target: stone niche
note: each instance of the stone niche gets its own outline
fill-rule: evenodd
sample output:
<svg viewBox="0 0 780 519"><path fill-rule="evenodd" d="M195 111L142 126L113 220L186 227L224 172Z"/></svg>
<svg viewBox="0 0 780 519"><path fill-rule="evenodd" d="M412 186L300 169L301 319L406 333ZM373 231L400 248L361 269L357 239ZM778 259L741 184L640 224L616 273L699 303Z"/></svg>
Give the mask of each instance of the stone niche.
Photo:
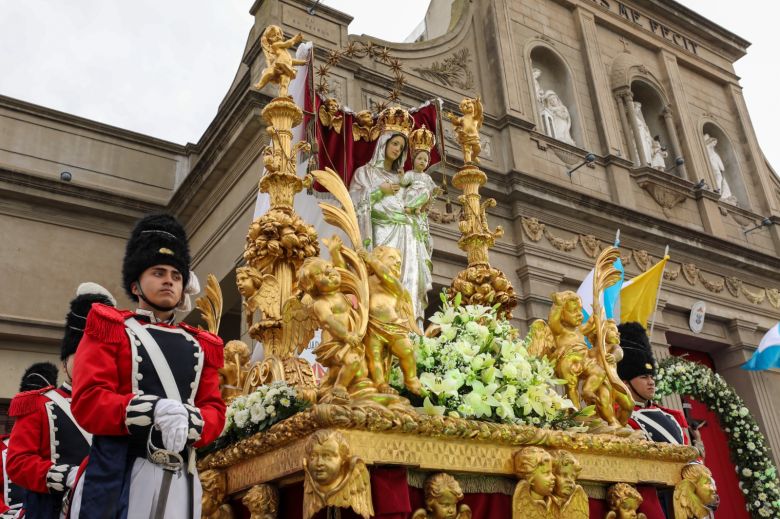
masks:
<svg viewBox="0 0 780 519"><path fill-rule="evenodd" d="M736 205L742 208L749 209L750 203L737 154L731 140L721 128L711 122L707 122L703 125L700 139L705 152L705 157L711 176L711 185L713 189L720 191L723 186L717 185L717 175L708 150L705 135L717 139L717 143L714 148L723 165L723 176L733 198L721 197L722 201Z"/></svg>
<svg viewBox="0 0 780 519"><path fill-rule="evenodd" d="M669 170L669 174L674 174L679 176L679 172L674 168L675 160L672 136L668 133L664 118L664 112L667 105L661 93L651 84L641 79L637 79L631 82L631 91L634 103L640 103L642 115L649 129L651 139L657 139L666 150L667 155L664 160L664 167L659 166L655 169ZM635 136L635 142L638 147L642 145L640 136ZM644 154L648 162L651 160L652 151ZM650 164L642 164L646 166Z"/></svg>
<svg viewBox="0 0 780 519"><path fill-rule="evenodd" d="M531 93L533 105L536 113L538 131L571 145L582 147L584 143L581 120L576 99L575 82L570 70L562 58L554 51L545 45L541 44L534 47L530 53L532 70ZM553 96L557 96L561 104L567 109L570 120L570 127L567 135L552 121L555 117L554 111L561 112L560 108L553 105L557 102L552 100Z"/></svg>

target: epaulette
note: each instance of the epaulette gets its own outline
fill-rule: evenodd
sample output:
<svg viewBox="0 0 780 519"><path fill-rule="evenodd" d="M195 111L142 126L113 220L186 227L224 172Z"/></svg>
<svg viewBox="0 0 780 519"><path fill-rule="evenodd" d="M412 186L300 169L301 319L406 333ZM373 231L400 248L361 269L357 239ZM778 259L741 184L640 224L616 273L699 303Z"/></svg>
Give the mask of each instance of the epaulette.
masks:
<svg viewBox="0 0 780 519"><path fill-rule="evenodd" d="M120 344L126 338L124 320L133 313L116 309L116 308L98 303L94 303L88 315L84 333L95 339L105 343L116 344Z"/></svg>
<svg viewBox="0 0 780 519"><path fill-rule="evenodd" d="M202 329L194 327L185 323L180 323L180 326L195 337L198 341L205 355L205 362L210 366L217 369L223 368L224 363L224 343L222 339L216 335L212 333Z"/></svg>
<svg viewBox="0 0 780 519"><path fill-rule="evenodd" d="M54 386L48 386L44 388L41 388L19 393L12 398L9 408L8 415L12 417L19 417L27 415L35 411L39 408L39 400L42 399L44 394L50 390L55 389Z"/></svg>

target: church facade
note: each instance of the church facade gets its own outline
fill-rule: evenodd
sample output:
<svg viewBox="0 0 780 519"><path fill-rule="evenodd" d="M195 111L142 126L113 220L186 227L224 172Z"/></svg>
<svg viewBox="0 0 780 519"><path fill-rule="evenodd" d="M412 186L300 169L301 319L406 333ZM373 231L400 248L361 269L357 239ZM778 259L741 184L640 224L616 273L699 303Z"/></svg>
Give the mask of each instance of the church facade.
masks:
<svg viewBox="0 0 780 519"><path fill-rule="evenodd" d="M183 221L190 236L195 270L202 280L211 272L219 279L226 299L221 335L227 340L245 336L234 271L241 263L246 232L253 215L267 134L260 113L271 93L251 89L264 65L259 34L271 22L314 42L316 62L356 40L383 45L401 63L405 83L398 103L409 108L440 97L445 110L456 111L460 98L481 96L485 110L481 169L489 176L482 193L499 202L489 212L490 226L502 225L506 232L491 252L491 263L508 275L520 299L513 318L523 332L534 319L547 317L552 292L576 288L593 265L596 255L619 234L627 277L644 272L670 251L651 338L659 357L686 354L708 363L737 389L759 421L777 457L780 452L780 411L771 396L780 392L780 373L741 370L762 336L780 317L780 182L760 150L733 65L745 53L749 43L671 0L501 0L492 2L434 1L430 9L437 14L413 43L391 43L346 33L351 17L320 4L309 16L310 2L299 0L257 0L249 12L255 17L239 70L211 125L196 144L179 145L0 96L0 286L0 399L9 400L25 367L35 361L56 358L67 302L80 281L91 280L105 285L127 306L120 288L120 264L127 235L137 217L153 211L170 211ZM329 94L355 110L369 109L386 98L397 80L387 65L365 56L341 59L328 73ZM440 291L466 264L457 246L457 194L451 186L432 209L430 226L434 242L434 292ZM455 134L445 122L446 166L433 175L440 184L461 165ZM691 309L701 301L706 309L701 327L690 325Z"/></svg>

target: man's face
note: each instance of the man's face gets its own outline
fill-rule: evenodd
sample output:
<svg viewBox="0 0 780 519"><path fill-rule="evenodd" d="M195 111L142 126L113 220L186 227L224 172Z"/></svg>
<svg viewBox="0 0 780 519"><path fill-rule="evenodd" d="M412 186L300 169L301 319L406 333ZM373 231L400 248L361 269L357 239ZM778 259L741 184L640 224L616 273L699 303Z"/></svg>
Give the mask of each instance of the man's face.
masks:
<svg viewBox="0 0 780 519"><path fill-rule="evenodd" d="M308 460L308 465L313 479L320 485L329 485L336 481L340 474L343 461L340 455L338 442L331 438L321 444L314 445Z"/></svg>
<svg viewBox="0 0 780 519"><path fill-rule="evenodd" d="M183 278L181 273L174 267L167 265L155 265L145 270L133 286L133 293L137 296L141 296L141 289L145 297L151 302L156 305L164 308L175 307L181 300L183 289Z"/></svg>
<svg viewBox="0 0 780 519"><path fill-rule="evenodd" d="M639 397L644 400L650 400L654 397L656 389L653 376L648 374L649 375L640 375L630 380L630 386Z"/></svg>

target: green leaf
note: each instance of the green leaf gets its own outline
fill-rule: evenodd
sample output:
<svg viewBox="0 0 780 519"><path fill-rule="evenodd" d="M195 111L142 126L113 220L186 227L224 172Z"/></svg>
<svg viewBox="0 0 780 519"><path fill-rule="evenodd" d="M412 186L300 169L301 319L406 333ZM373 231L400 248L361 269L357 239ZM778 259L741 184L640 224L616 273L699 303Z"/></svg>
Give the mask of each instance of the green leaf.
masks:
<svg viewBox="0 0 780 519"><path fill-rule="evenodd" d="M459 292L455 294L454 303L453 301L455 308L460 307L462 300L462 294Z"/></svg>

